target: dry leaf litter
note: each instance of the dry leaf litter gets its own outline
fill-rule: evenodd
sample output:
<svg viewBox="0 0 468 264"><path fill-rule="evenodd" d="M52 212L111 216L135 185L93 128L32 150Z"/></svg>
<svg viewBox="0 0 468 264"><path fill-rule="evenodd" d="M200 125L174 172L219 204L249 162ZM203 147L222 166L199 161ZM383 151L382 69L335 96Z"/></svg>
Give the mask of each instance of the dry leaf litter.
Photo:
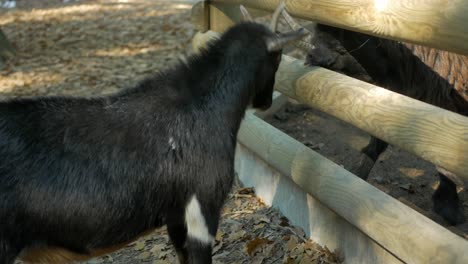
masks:
<svg viewBox="0 0 468 264"><path fill-rule="evenodd" d="M82 1L65 4L60 0L18 0L15 9L0 9L0 26L17 50L17 56L8 60L0 71L0 95L3 99L21 96L60 95L89 96L113 93L136 82L160 69L176 62L180 55L190 54L190 41L195 33L190 22L190 4L177 1L135 0ZM342 263L343 257L307 239L301 229L290 225L287 219L274 209L266 207L254 194L251 188L241 188L237 184L225 205L213 252L215 263ZM86 262L88 263L175 263L175 253L164 227L147 236L110 255Z"/></svg>

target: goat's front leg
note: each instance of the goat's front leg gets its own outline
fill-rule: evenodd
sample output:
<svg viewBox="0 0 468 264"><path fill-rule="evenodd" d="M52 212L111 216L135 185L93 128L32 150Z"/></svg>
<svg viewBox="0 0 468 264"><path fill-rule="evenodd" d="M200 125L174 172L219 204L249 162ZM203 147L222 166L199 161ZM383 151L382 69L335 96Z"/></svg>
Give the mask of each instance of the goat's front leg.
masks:
<svg viewBox="0 0 468 264"><path fill-rule="evenodd" d="M388 146L388 143L373 136L371 138L367 146L362 149L360 159L356 167L352 168L351 171L352 172L359 177L366 181L375 163L379 157L381 153L385 151Z"/></svg>
<svg viewBox="0 0 468 264"><path fill-rule="evenodd" d="M439 185L432 197L433 205L433 209L437 214L441 216L451 225L455 225L460 224L465 222L463 208L460 202L455 183L448 177L444 174L451 174L444 169L438 168L438 175L440 179Z"/></svg>
<svg viewBox="0 0 468 264"><path fill-rule="evenodd" d="M176 249L179 261L182 264L199 264L212 263L212 248L218 225L219 219L219 209L215 208L211 208L201 201L194 194L190 199L184 209L180 208L169 217L167 223L169 235Z"/></svg>

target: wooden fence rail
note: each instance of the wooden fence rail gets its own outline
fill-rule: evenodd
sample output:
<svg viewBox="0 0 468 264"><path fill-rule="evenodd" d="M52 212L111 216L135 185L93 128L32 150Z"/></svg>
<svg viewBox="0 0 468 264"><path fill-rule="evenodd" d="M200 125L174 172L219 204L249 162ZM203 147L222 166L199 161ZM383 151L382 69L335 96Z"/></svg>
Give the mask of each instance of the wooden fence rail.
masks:
<svg viewBox="0 0 468 264"><path fill-rule="evenodd" d="M238 142L279 173L290 178L298 186L360 231L370 241L375 241L377 246L396 257L393 262L420 263L468 263L468 241L454 234L369 184L248 112L239 132ZM468 118L370 84L318 67L304 66L304 62L284 55L277 74L275 89L283 94L352 124L365 131L463 177L468 180ZM421 0L413 1L359 0L355 1L339 0L285 0L289 13L300 17L376 35L432 46L461 53L468 54L468 17L464 15L468 8L468 2L458 0L450 1ZM218 38L218 34L241 19L237 4L243 4L248 7L270 11L274 10L280 0L211 0L209 4L195 10L192 18L198 29L205 33L197 33L192 42L195 50L204 46L209 39ZM359 255L359 263L371 261L372 256ZM380 252L381 259L392 259ZM391 21L388 26L381 21ZM264 14L262 10L256 14ZM418 28L424 31L416 32Z"/></svg>
<svg viewBox="0 0 468 264"><path fill-rule="evenodd" d="M352 0L284 0L289 13L294 16L326 24L382 37L414 43L468 55L468 5L468 1L462 0L452 0L448 1L432 0ZM233 4L237 5L242 4L248 7L255 8L272 12L277 7L281 0L211 0L210 4L216 8L223 9ZM224 12L228 16L232 14ZM215 21L210 25L216 25Z"/></svg>
<svg viewBox="0 0 468 264"><path fill-rule="evenodd" d="M310 149L301 143L281 132L254 115L247 115L241 126L238 137L239 142L252 151L284 175L289 176L298 185L325 205L376 241L385 248L407 263L468 263L468 242L454 234L352 174L336 164Z"/></svg>

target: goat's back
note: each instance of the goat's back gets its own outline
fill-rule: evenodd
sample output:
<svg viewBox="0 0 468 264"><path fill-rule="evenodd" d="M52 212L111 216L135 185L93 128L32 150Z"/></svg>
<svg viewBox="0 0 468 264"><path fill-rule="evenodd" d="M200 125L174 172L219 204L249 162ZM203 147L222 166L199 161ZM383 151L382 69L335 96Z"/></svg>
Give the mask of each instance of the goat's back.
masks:
<svg viewBox="0 0 468 264"><path fill-rule="evenodd" d="M413 54L417 56L419 59L445 79L455 88L459 95L463 97L468 102L468 56L461 55L433 48L406 43L405 46L412 50Z"/></svg>

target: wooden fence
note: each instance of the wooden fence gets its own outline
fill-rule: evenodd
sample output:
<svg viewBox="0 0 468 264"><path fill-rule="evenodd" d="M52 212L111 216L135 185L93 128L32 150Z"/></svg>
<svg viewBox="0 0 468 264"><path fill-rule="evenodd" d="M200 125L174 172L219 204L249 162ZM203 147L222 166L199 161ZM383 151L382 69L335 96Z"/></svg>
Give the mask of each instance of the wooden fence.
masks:
<svg viewBox="0 0 468 264"><path fill-rule="evenodd" d="M391 197L268 124L260 118L266 113L248 113L242 125L238 137L239 146L236 161L236 169L244 182L255 186L259 195L278 208L295 223L305 228L307 233L316 241L342 252L347 263L468 263L468 242ZM328 113L388 142L468 179L468 118L361 81L318 67L304 67L303 62L284 55L277 75L276 90L289 97ZM468 1L450 1L358 0L354 1L338 0L285 0L288 13L299 17L370 34L439 48L468 55ZM271 13L280 2L276 0L214 0L196 4L192 11L192 22L199 31L193 40L193 47L197 49L232 25L240 20L239 4L245 5L252 14L262 15ZM285 101L283 96L277 96L271 113Z"/></svg>

